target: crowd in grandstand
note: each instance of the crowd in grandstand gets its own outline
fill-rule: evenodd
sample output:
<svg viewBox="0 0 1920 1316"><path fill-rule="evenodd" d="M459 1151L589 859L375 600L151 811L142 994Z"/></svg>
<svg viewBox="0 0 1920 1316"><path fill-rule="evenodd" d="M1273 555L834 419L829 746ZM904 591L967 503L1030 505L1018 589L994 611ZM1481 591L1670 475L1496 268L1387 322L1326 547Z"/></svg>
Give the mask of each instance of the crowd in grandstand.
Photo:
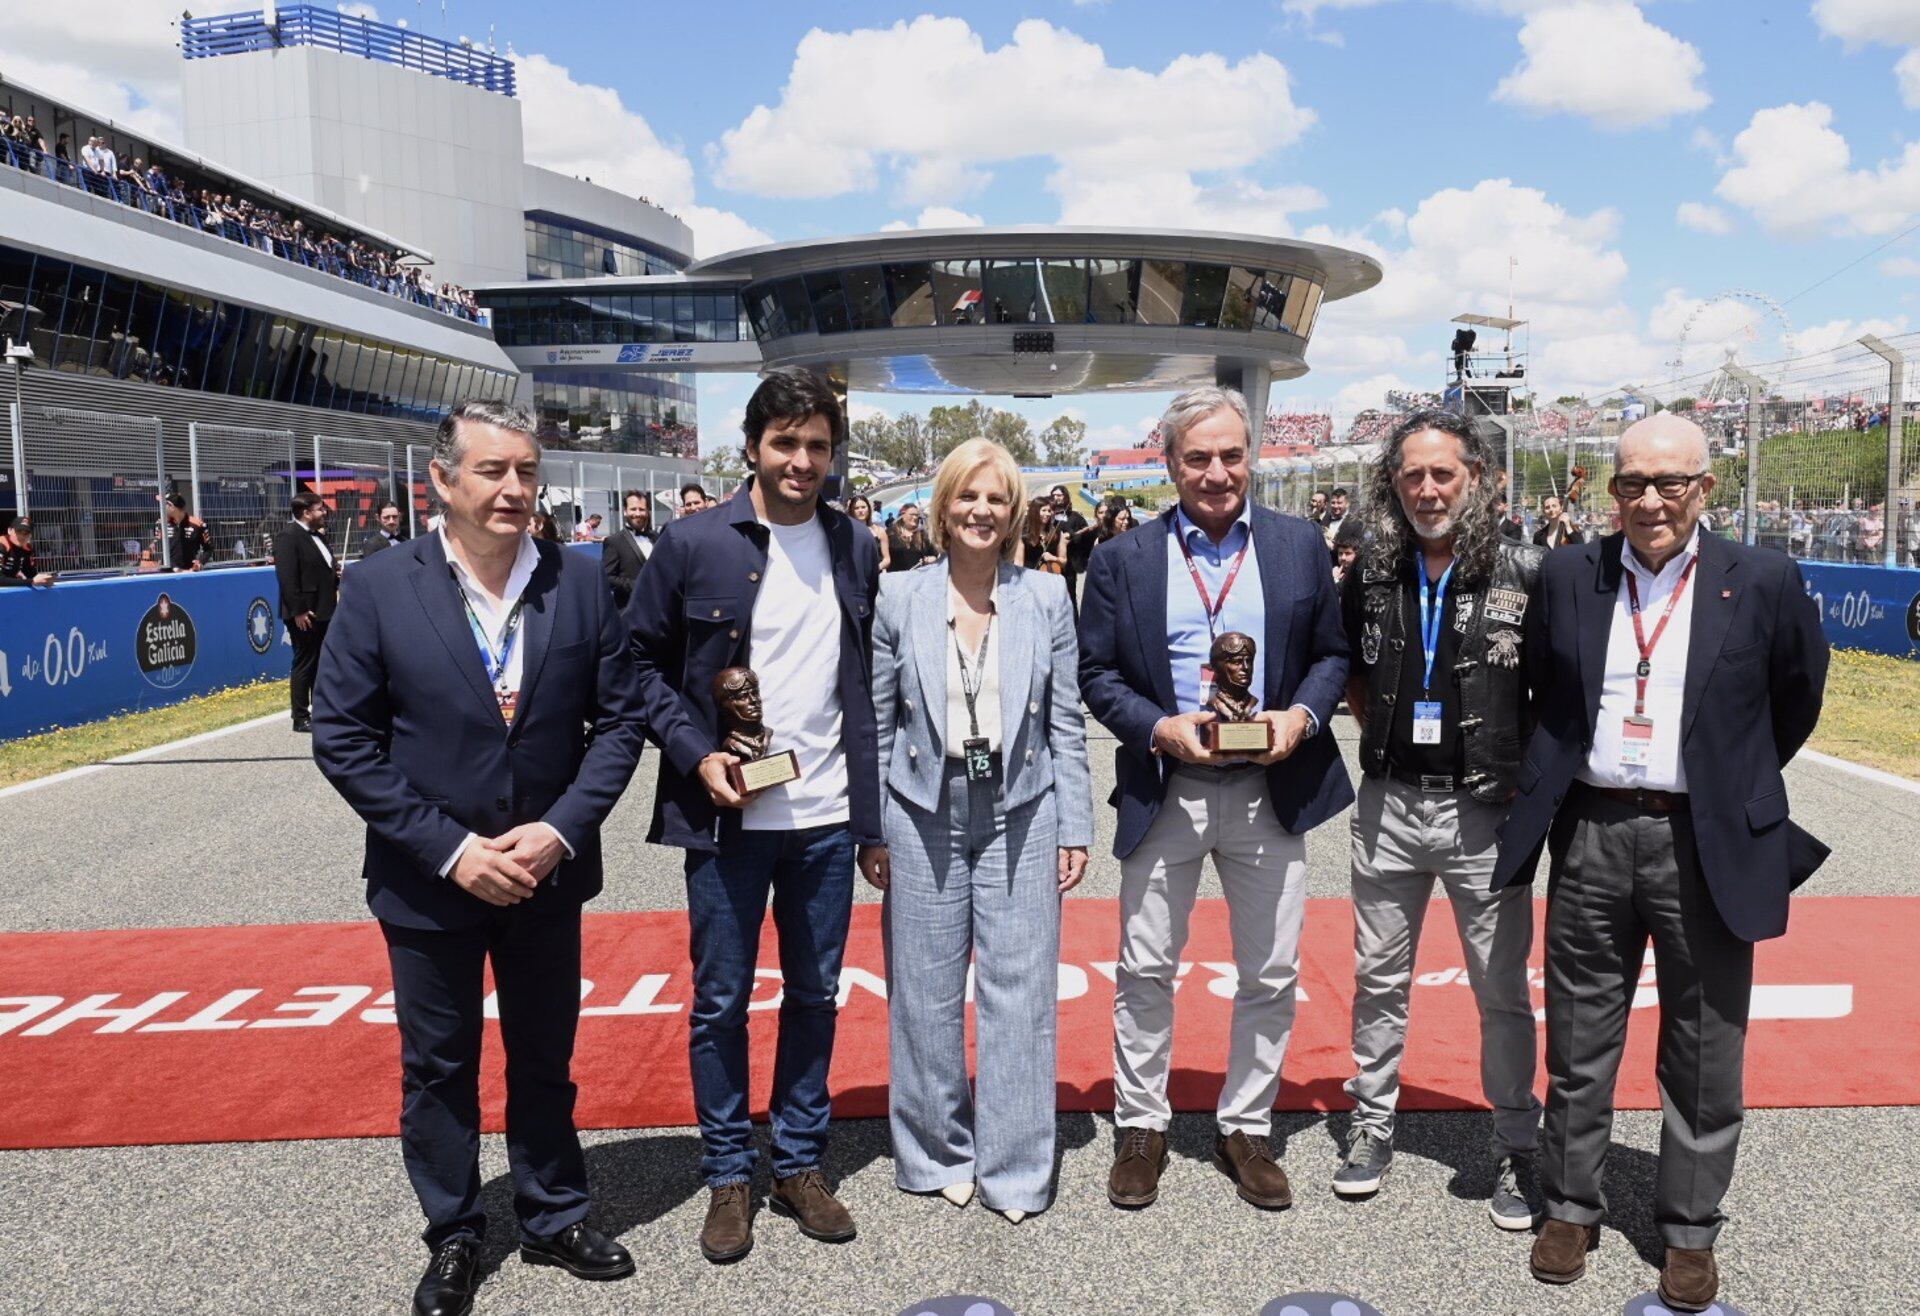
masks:
<svg viewBox="0 0 1920 1316"><path fill-rule="evenodd" d="M156 158L132 157L123 162L104 136L89 137L75 159L67 133L58 135L50 148L33 115L0 116L0 157L13 166L264 252L471 321L481 318L472 293L454 284L435 281L425 266L405 264L406 253L328 232L270 206L207 187L191 187L179 170L169 174Z"/></svg>

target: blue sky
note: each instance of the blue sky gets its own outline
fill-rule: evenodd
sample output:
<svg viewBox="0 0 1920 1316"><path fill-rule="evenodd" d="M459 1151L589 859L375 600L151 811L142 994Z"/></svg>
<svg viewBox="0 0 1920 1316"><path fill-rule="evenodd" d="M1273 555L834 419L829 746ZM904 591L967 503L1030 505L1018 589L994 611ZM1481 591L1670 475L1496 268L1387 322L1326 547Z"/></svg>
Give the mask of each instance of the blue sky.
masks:
<svg viewBox="0 0 1920 1316"><path fill-rule="evenodd" d="M529 157L654 196L693 222L704 255L767 236L782 240L925 222L1162 224L1298 235L1364 247L1386 266L1382 287L1323 314L1304 379L1275 387L1275 403L1353 412L1391 386L1437 387L1452 313L1504 308L1511 255L1520 316L1535 322L1535 379L1550 395L1665 379L1680 328L1704 301L1736 288L1784 301L1801 350L1907 328L1920 290L1920 233L1867 255L1920 219L1920 0L1267 0L1263 3L990 3L932 9L870 3L647 5L596 0L450 0L386 0L378 15L443 35L494 36L521 57ZM29 59L80 64L129 105L164 117L169 93L149 41L125 32L128 0L29 7L19 39ZM1688 368L1709 369L1733 346L1751 361L1781 355L1781 327L1750 304L1716 303L1698 311ZM1133 395L1016 404L1039 422L1072 408L1107 442L1135 438L1165 399ZM719 442L748 387L742 380L701 381L702 429ZM918 409L924 399L859 397L860 405Z"/></svg>

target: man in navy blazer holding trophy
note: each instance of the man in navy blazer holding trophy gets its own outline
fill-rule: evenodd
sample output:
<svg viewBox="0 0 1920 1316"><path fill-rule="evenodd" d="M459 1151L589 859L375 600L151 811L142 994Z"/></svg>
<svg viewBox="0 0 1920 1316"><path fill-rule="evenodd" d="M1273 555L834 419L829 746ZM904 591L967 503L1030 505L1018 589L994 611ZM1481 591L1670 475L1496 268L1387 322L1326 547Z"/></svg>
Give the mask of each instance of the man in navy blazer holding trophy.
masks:
<svg viewBox="0 0 1920 1316"><path fill-rule="evenodd" d="M313 701L314 756L325 776L368 825L363 876L389 950L403 1069L402 1154L428 1224L423 1237L434 1254L413 1298L416 1316L463 1316L472 1306L478 1247L487 1224L481 1201L479 1089L486 967L493 969L507 1069L506 1133L522 1259L600 1281L632 1274L634 1263L623 1247L589 1227L587 1171L572 1117L576 1090L569 1073L579 1013L582 905L602 887L599 828L631 778L644 742L641 703L624 624L596 562L528 535L542 458L531 413L516 407L467 401L451 411L436 433L429 472L446 515L438 530L362 561L350 571L322 651Z"/></svg>
<svg viewBox="0 0 1920 1316"><path fill-rule="evenodd" d="M1217 1109L1216 1159L1246 1202L1270 1210L1291 1205L1291 1190L1267 1140L1292 1021L1306 878L1304 833L1350 805L1354 793L1327 725L1348 677L1348 648L1321 534L1303 520L1251 505L1248 495L1255 441L1244 397L1209 385L1176 397L1162 420L1167 467L1180 498L1177 508L1095 550L1081 599L1081 686L1088 710L1115 735L1122 928L1115 1001L1116 1155L1107 1190L1114 1205L1138 1209L1154 1202L1167 1160L1168 1083L1176 974L1204 861L1211 854L1228 904L1237 977L1225 1078ZM1258 698L1252 742L1243 723L1222 722L1215 707L1242 712L1242 687ZM1219 654L1234 669L1220 689L1212 669L1216 643L1232 635ZM1251 680L1243 676L1251 638Z"/></svg>

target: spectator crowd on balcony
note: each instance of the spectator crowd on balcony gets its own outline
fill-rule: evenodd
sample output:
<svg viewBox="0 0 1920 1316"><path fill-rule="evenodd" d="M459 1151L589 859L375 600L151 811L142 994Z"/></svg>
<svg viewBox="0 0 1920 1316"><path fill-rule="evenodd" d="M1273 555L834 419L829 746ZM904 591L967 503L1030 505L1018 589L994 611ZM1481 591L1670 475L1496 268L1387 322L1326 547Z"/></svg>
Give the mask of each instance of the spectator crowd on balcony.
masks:
<svg viewBox="0 0 1920 1316"><path fill-rule="evenodd" d="M427 267L406 263L406 253L328 232L270 206L205 187L191 187L180 173L169 174L156 158L132 157L123 161L104 136L90 136L75 157L67 134L58 134L51 147L33 115L0 116L0 157L13 166L261 251L463 319L477 322L481 316L472 293L450 282L436 282Z"/></svg>

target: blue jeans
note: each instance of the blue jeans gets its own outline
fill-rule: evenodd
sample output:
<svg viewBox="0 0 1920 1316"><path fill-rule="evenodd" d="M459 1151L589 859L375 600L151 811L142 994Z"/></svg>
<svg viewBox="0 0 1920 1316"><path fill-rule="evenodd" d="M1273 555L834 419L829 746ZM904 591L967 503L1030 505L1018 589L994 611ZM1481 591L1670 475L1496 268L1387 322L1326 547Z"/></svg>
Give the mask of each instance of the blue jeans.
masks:
<svg viewBox="0 0 1920 1316"><path fill-rule="evenodd" d="M686 870L694 984L690 1044L692 1086L704 1144L701 1170L710 1187L751 1180L755 1163L749 1114L747 1014L762 926L770 891L783 981L770 1110L775 1176L786 1177L819 1164L826 1143L829 1114L828 1075L835 1033L839 979L850 916L855 848L844 823L792 831L746 831L728 817L716 853L688 852Z"/></svg>

